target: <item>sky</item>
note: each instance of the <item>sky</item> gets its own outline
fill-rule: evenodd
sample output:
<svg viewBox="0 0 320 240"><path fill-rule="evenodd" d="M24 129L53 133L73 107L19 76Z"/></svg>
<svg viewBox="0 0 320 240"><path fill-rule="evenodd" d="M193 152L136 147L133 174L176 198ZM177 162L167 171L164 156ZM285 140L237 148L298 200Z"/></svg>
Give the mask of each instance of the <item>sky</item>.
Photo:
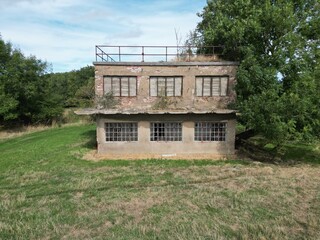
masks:
<svg viewBox="0 0 320 240"><path fill-rule="evenodd" d="M176 31L180 39L185 39L188 32L196 27L197 23L201 20L197 15L206 4L206 0L0 0L0 33L3 40L12 43L15 48L19 48L26 56L33 55L50 64L50 72L64 72L78 69L92 64L95 59L95 45L176 45Z"/></svg>

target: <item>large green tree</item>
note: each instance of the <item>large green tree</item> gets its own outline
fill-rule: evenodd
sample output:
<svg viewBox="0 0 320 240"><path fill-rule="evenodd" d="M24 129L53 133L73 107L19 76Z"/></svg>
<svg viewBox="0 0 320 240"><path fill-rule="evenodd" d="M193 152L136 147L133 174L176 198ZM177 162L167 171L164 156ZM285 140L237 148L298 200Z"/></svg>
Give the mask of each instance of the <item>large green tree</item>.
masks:
<svg viewBox="0 0 320 240"><path fill-rule="evenodd" d="M241 112L241 119L248 127L252 127L274 141L281 141L292 139L320 137L320 103L319 99L320 89L319 67L320 45L320 4L318 0L208 0L207 4L199 15L202 19L196 30L201 37L202 45L223 45L225 59L239 62L236 91L238 96L237 105Z"/></svg>
<svg viewBox="0 0 320 240"><path fill-rule="evenodd" d="M37 123L49 123L53 120L61 116L63 110L56 100L58 97L48 88L49 84L48 80L45 76L47 66L46 62L37 59L33 56L25 57L19 49L14 49L10 43L6 43L0 37L0 122L1 124L24 123L22 124Z"/></svg>

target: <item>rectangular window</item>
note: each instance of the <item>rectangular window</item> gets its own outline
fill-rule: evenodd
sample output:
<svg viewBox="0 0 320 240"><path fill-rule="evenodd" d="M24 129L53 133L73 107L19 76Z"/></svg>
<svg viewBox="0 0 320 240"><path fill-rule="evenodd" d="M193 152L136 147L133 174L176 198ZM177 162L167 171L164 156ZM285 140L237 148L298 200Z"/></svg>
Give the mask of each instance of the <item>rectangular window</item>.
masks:
<svg viewBox="0 0 320 240"><path fill-rule="evenodd" d="M182 125L181 123L171 122L153 122L155 123L150 123L150 140L153 141L182 141Z"/></svg>
<svg viewBox="0 0 320 240"><path fill-rule="evenodd" d="M227 96L228 86L229 77L227 76L199 76L197 77L196 78L196 96Z"/></svg>
<svg viewBox="0 0 320 240"><path fill-rule="evenodd" d="M113 93L113 96L129 97L138 95L137 94L137 77L131 76L105 76L104 79L104 94L111 92Z"/></svg>
<svg viewBox="0 0 320 240"><path fill-rule="evenodd" d="M150 85L149 83L150 89L150 96L181 96L182 94L182 77L180 76L173 76L169 77L150 77Z"/></svg>
<svg viewBox="0 0 320 240"><path fill-rule="evenodd" d="M105 123L106 139L107 142L120 141L138 141L138 124L136 123L113 123L107 122L109 123Z"/></svg>
<svg viewBox="0 0 320 240"><path fill-rule="evenodd" d="M226 123L220 122L196 122L195 125L195 131L194 140L197 141L225 141L226 139Z"/></svg>

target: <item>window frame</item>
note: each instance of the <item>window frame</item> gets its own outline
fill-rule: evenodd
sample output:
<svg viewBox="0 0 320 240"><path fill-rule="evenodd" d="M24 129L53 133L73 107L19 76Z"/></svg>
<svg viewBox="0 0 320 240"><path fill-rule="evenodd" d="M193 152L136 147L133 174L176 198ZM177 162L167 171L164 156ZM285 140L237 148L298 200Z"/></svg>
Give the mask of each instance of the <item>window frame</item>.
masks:
<svg viewBox="0 0 320 240"><path fill-rule="evenodd" d="M183 76L179 75L175 75L173 76L149 76L149 96L154 97L159 97L163 96L168 97L182 97L183 93ZM167 84L169 78L173 78L174 79L173 84L173 88L172 90L173 94L172 96L168 96ZM164 95L161 95L160 91L159 93L159 78L164 78L165 80L165 91ZM156 79L156 91L157 95L155 96L151 95L152 91L151 90L152 85L151 83L152 79ZM176 84L176 78L180 78L181 80L181 86L179 92L179 94L177 95L175 90Z"/></svg>
<svg viewBox="0 0 320 240"><path fill-rule="evenodd" d="M229 86L230 76L228 75L206 75L202 76L195 76L195 96L198 97L224 97L228 96L229 92ZM204 96L204 79L206 78L210 78L210 95L208 96ZM219 78L219 95L213 95L212 87L213 83L213 80L217 78ZM227 78L227 82L226 87L225 94L222 94L221 87L222 78ZM201 88L201 95L198 95L198 92L197 79L200 78L202 79Z"/></svg>
<svg viewBox="0 0 320 240"><path fill-rule="evenodd" d="M183 134L183 124L182 122L172 121L173 122L165 121L161 122L150 122L150 139L149 137L150 142L182 142L183 137L182 132ZM161 125L159 124L163 124L163 130L161 133L164 135L162 136L159 135L159 128L161 128L161 126L157 126L158 130L156 131L155 125ZM172 131L174 126L169 126L177 123L177 131ZM156 136L155 132L158 132L158 135Z"/></svg>
<svg viewBox="0 0 320 240"><path fill-rule="evenodd" d="M227 138L227 126L228 126L227 122L223 121L197 121L199 122L194 122L194 141L197 142L226 142ZM201 128L197 128L197 124L205 124L206 126ZM223 125L222 130L223 130L221 133L221 124ZM210 124L211 124L210 128L208 128L209 123ZM204 131L203 128L207 128ZM218 128L218 131L216 131L216 128ZM207 136L204 135L207 134ZM217 124L218 126L215 125Z"/></svg>
<svg viewBox="0 0 320 240"><path fill-rule="evenodd" d="M105 137L105 142L109 143L114 142L138 142L139 138L138 137L138 122L106 122L104 123ZM120 129L120 131L108 131L108 129L107 124L111 125L109 128L110 130L116 128ZM126 133L130 134L132 135L126 135ZM131 131L126 131L128 129ZM133 126L128 126L128 125L132 125ZM115 126L111 126L113 125L115 125ZM131 130L129 129L132 128Z"/></svg>
<svg viewBox="0 0 320 240"><path fill-rule="evenodd" d="M131 76L123 75L104 75L103 78L103 91L104 95L110 92L112 92L113 96L116 97L137 97L138 89L138 78L137 76L129 75ZM122 79L124 78L128 78L128 96L123 96L122 93L123 89L122 88ZM114 78L119 78L119 96L115 95L114 94L113 86L115 85L113 79ZM105 84L106 78L111 78L111 91L107 92L106 93ZM130 82L130 78L135 78L135 84L133 84L135 87L135 91L134 95L131 95L130 86L131 86Z"/></svg>

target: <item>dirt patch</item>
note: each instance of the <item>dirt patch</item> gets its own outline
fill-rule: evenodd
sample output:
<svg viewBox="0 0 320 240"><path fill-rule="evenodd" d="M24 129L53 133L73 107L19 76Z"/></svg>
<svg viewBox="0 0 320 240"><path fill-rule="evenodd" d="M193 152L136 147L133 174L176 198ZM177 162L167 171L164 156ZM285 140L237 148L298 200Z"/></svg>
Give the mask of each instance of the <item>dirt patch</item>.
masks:
<svg viewBox="0 0 320 240"><path fill-rule="evenodd" d="M134 198L127 202L125 202L117 204L117 207L122 210L127 214L134 217L134 222L138 223L142 220L144 215L145 215L147 210L155 205L158 205L163 203L165 199L164 199L160 197L148 197L146 198Z"/></svg>
<svg viewBox="0 0 320 240"><path fill-rule="evenodd" d="M157 159L179 160L220 160L237 159L236 155L229 155L207 154L147 154L149 153L143 154L125 154L127 153L119 154L98 154L96 150L94 150L87 152L82 158L85 160L94 161L94 162L98 161L107 160L136 160Z"/></svg>

